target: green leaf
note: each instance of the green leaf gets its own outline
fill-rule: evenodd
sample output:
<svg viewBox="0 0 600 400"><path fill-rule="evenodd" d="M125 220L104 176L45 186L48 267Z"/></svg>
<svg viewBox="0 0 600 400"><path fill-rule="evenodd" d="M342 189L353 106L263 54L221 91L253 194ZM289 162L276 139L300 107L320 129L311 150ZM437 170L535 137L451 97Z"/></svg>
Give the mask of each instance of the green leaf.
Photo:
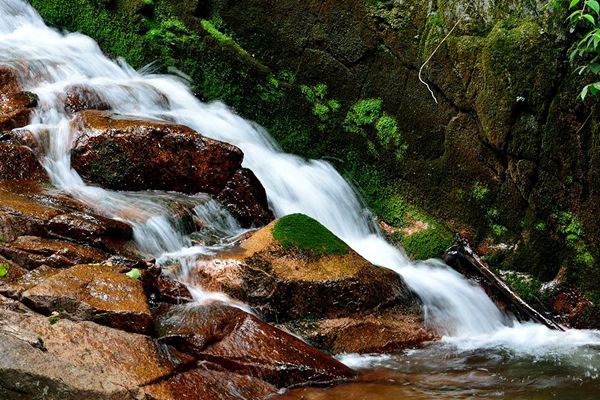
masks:
<svg viewBox="0 0 600 400"><path fill-rule="evenodd" d="M126 274L128 277L139 280L141 277L141 272L139 269L135 268L133 269L127 273Z"/></svg>
<svg viewBox="0 0 600 400"><path fill-rule="evenodd" d="M9 265L7 264L0 264L0 278L7 276L9 269Z"/></svg>
<svg viewBox="0 0 600 400"><path fill-rule="evenodd" d="M600 11L600 4L595 0L588 0L586 4L593 10L598 14Z"/></svg>
<svg viewBox="0 0 600 400"><path fill-rule="evenodd" d="M596 24L596 22L594 18L591 14L583 14L583 18L584 18L588 21L593 25L595 26Z"/></svg>
<svg viewBox="0 0 600 400"><path fill-rule="evenodd" d="M569 6L570 10L571 9L577 6L580 2L580 0L572 0Z"/></svg>
<svg viewBox="0 0 600 400"><path fill-rule="evenodd" d="M580 94L580 97L583 101L586 98L589 90L589 86L591 85L586 85L582 90Z"/></svg>

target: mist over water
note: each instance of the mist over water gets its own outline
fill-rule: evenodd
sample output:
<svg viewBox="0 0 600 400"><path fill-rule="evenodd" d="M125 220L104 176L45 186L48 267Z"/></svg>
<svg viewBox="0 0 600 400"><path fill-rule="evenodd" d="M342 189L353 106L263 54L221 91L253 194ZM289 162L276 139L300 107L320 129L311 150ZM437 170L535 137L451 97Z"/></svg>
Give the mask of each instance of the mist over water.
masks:
<svg viewBox="0 0 600 400"><path fill-rule="evenodd" d="M28 130L32 131L43 146L42 162L56 186L88 204L100 213L133 225L136 243L143 254L164 261L176 258L183 267L182 280L198 256L213 255L244 232L227 211L205 195L190 196L160 192L116 192L86 185L71 167L70 152L74 138L70 124L71 118L64 110L64 91L70 85L84 85L95 89L114 112L135 117L170 121L186 125L208 137L231 143L241 148L245 154L244 166L253 170L266 189L272 209L277 217L300 212L317 219L370 261L399 273L423 301L427 323L444 337L443 342L455 349L507 348L516 353L542 353L600 345L600 334L595 331L553 332L540 325L519 323L502 313L481 289L439 261L410 262L404 253L384 240L353 188L327 162L310 160L283 153L263 128L232 113L223 103L204 104L195 98L183 81L176 77L142 74L133 70L122 61L115 62L105 57L93 40L80 34L63 34L47 27L31 7L21 0L0 0L0 63L17 69L25 89L38 94L40 101ZM199 244L179 229L171 206L173 202L184 203L209 226ZM204 292L200 287L192 290L198 300L232 301L222 294ZM560 353L562 358L569 356L567 351Z"/></svg>

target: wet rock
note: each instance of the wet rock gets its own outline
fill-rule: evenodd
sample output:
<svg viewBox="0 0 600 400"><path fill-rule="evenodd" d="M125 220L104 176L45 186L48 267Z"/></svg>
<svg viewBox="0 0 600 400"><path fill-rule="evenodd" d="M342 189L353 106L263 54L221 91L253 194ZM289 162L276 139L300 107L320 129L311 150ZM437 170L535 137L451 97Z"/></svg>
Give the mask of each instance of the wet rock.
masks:
<svg viewBox="0 0 600 400"><path fill-rule="evenodd" d="M28 271L16 266L11 265L10 270L12 275L0 280L0 295L2 295L14 299L20 299L23 292L38 285L47 279L61 271L61 270L44 265L32 271Z"/></svg>
<svg viewBox="0 0 600 400"><path fill-rule="evenodd" d="M22 296L22 301L33 309L46 314L59 310L73 320L87 320L130 332L146 333L151 330L152 318L149 310L145 293L141 282L106 266L96 265L79 265L63 271L45 280L40 284L24 292Z"/></svg>
<svg viewBox="0 0 600 400"><path fill-rule="evenodd" d="M274 219L273 213L270 211L265 190L252 171L243 167L237 171L217 197L217 198L232 214L244 227L254 226L264 226Z"/></svg>
<svg viewBox="0 0 600 400"><path fill-rule="evenodd" d="M208 290L223 291L249 304L268 321L282 322L310 317L317 318L335 318L348 316L363 311L375 310L393 305L399 305L418 313L419 308L417 300L409 290L400 276L391 270L374 266L355 252L316 221L304 216L288 216L265 227L243 243L237 252L221 255L222 260L200 262L192 275L198 284ZM295 235L317 245L331 242L333 252L298 248L282 244ZM291 221L289 238L275 239L279 224L285 224Z"/></svg>
<svg viewBox="0 0 600 400"><path fill-rule="evenodd" d="M63 319L53 324L49 323L48 318L39 316L25 310L12 311L19 303L4 301L0 298L0 382L0 397L10 399L29 399L44 398L50 400L111 399L115 400L144 398L141 386L150 384L170 375L174 367L173 363L164 358L153 340L145 336L120 331L89 322L76 323Z"/></svg>
<svg viewBox="0 0 600 400"><path fill-rule="evenodd" d="M342 364L293 336L274 327L239 309L219 304L201 306L196 304L169 306L155 318L156 330L162 341L168 343L185 352L196 355L200 359L218 364L230 371L253 376L264 380L278 387L284 387L305 383L323 383L346 379L353 377L353 372Z"/></svg>
<svg viewBox="0 0 600 400"><path fill-rule="evenodd" d="M177 375L162 382L145 387L144 391L151 400L228 400L251 399L263 399L276 393L277 389L273 386L263 381L253 377L226 372L197 369Z"/></svg>
<svg viewBox="0 0 600 400"><path fill-rule="evenodd" d="M98 111L85 111L78 113L72 125L79 133L72 153L73 166L84 178L108 188L120 190L143 190L148 189L169 190L187 193L195 193L202 192L216 195L221 191L240 166L243 158L242 152L234 146L203 137L185 126L153 121L136 120ZM144 152L140 152L139 148L144 148Z"/></svg>
<svg viewBox="0 0 600 400"><path fill-rule="evenodd" d="M110 110L111 108L110 104L104 100L100 94L94 89L85 85L72 85L65 89L64 108L67 113L74 114L83 110Z"/></svg>
<svg viewBox="0 0 600 400"><path fill-rule="evenodd" d="M24 146L13 144L0 144L0 181L25 180L37 181L43 183L50 182L46 172L41 165L32 150Z"/></svg>
<svg viewBox="0 0 600 400"><path fill-rule="evenodd" d="M263 186L250 171L241 168L243 153L237 147L204 137L185 126L156 121L132 119L105 112L88 110L79 112L72 125L79 135L72 151L72 165L85 179L111 189L122 190L140 190L153 189L195 194L200 192L219 196L226 204L228 209L246 226L264 224L272 219Z"/></svg>
<svg viewBox="0 0 600 400"><path fill-rule="evenodd" d="M158 301L175 304L180 304L192 301L192 297L186 286L170 277L168 273L158 266L153 266L149 268L144 276L144 284L147 293L151 293L153 300Z"/></svg>
<svg viewBox="0 0 600 400"><path fill-rule="evenodd" d="M0 68L0 94L5 96L11 93L21 90L21 85L19 81L18 74L17 70L11 67L3 64Z"/></svg>
<svg viewBox="0 0 600 400"><path fill-rule="evenodd" d="M401 310L392 310L394 309L371 315L356 315L347 317L314 321L297 321L283 325L288 329L300 334L312 344L320 348L327 349L335 354L354 353L364 354L369 353L387 353L419 346L426 342L439 338L424 326L423 320L420 316L408 314Z"/></svg>
<svg viewBox="0 0 600 400"><path fill-rule="evenodd" d="M112 247L111 239L131 240L133 237L133 232L131 226L125 223L97 215L80 212L74 212L60 215L51 219L48 224L51 232L56 236L68 238L96 245L100 247Z"/></svg>
<svg viewBox="0 0 600 400"><path fill-rule="evenodd" d="M46 265L56 268L63 268L73 266L79 264L100 262L108 258L108 254L100 250L87 246L64 241L60 241L31 236L20 236L15 241L0 246L0 254L13 261L21 266L30 270Z"/></svg>
<svg viewBox="0 0 600 400"><path fill-rule="evenodd" d="M37 96L30 92L17 92L0 96L0 130L11 130L17 128L21 128L28 125L34 108L37 104Z"/></svg>

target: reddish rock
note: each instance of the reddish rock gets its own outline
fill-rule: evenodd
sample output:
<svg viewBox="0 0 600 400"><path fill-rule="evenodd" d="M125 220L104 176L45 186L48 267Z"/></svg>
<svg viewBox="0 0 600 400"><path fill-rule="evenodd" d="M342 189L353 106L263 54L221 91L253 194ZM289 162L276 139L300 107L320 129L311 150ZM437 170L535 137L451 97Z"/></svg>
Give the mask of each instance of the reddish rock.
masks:
<svg viewBox="0 0 600 400"><path fill-rule="evenodd" d="M185 285L173 279L161 268L157 266L151 266L144 275L144 284L147 293L151 293L152 300L175 304L180 304L192 301L192 297L189 291Z"/></svg>
<svg viewBox="0 0 600 400"><path fill-rule="evenodd" d="M248 304L256 310L269 322L280 322L308 318L339 318L400 304L411 313L419 313L418 302L399 275L391 270L375 266L349 248L347 254L310 254L292 249L285 249L273 237L274 222L256 233L241 245L237 252L221 255L219 260L200 261L191 274L193 282L211 291L221 291Z"/></svg>
<svg viewBox="0 0 600 400"><path fill-rule="evenodd" d="M50 182L46 172L41 165L33 152L30 148L24 146L13 144L5 143L0 145L0 181L23 180L28 180L40 182Z"/></svg>
<svg viewBox="0 0 600 400"><path fill-rule="evenodd" d="M261 225L272 219L263 187L251 172L241 167L243 153L235 146L204 137L188 127L164 122L133 119L100 111L87 110L78 113L73 123L73 128L78 134L72 153L72 165L85 179L111 189L122 190L163 190L194 194L202 192L219 197L244 226Z"/></svg>
<svg viewBox="0 0 600 400"><path fill-rule="evenodd" d="M28 92L17 92L0 96L0 130L10 130L28 125L34 108L37 104L37 97L35 94Z"/></svg>
<svg viewBox="0 0 600 400"><path fill-rule="evenodd" d="M98 247L111 248L114 244L114 239L127 241L133 239L133 231L130 225L125 223L97 215L75 211L75 212L59 215L51 219L48 223L49 231L54 235L59 237L72 239L95 245Z"/></svg>
<svg viewBox="0 0 600 400"><path fill-rule="evenodd" d="M43 265L47 265L56 268L64 268L79 264L100 262L107 259L109 255L102 251L88 246L62 241L47 239L31 236L21 236L14 241L0 246L0 254L29 270L37 268Z"/></svg>
<svg viewBox="0 0 600 400"><path fill-rule="evenodd" d="M177 375L159 383L144 387L145 394L152 400L217 400L264 399L277 393L277 388L259 379L248 376L226 372L201 369L197 369Z"/></svg>
<svg viewBox="0 0 600 400"><path fill-rule="evenodd" d="M79 135L72 152L73 167L85 178L108 188L120 190L144 190L148 189L169 190L187 193L195 193L202 192L216 195L221 191L240 166L243 158L242 152L234 146L203 137L185 126L153 121L132 119L98 111L85 111L78 113L72 125Z"/></svg>
<svg viewBox="0 0 600 400"><path fill-rule="evenodd" d="M387 353L415 347L439 338L424 326L423 319L419 316L407 314L400 310L393 309L371 315L356 315L335 319L329 319L307 322L301 321L285 324L286 328L298 333L318 348L327 349L335 354L354 353L364 354L369 353Z"/></svg>
<svg viewBox="0 0 600 400"><path fill-rule="evenodd" d="M145 397L141 387L171 376L175 367L175 359L167 359L151 338L105 327L91 322L73 322L62 318L52 325L46 317L39 316L19 307L17 303L4 300L0 297L0 383L0 397L10 399L29 399L40 398L41 393L46 399L76 400L87 399L94 400L107 399L116 400Z"/></svg>
<svg viewBox="0 0 600 400"><path fill-rule="evenodd" d="M7 95L11 93L17 92L21 90L21 84L19 81L18 74L17 70L11 67L3 64L0 68L0 95Z"/></svg>
<svg viewBox="0 0 600 400"><path fill-rule="evenodd" d="M297 338L274 327L241 310L223 305L210 305L202 306L189 304L169 307L168 311L161 313L155 318L156 330L163 341L199 358L218 364L230 371L259 378L279 387L284 387L306 383L323 383L347 379L355 375L349 368Z"/></svg>
<svg viewBox="0 0 600 400"><path fill-rule="evenodd" d="M2 295L14 299L20 299L23 292L38 285L50 277L60 272L61 270L44 265L32 271L28 271L11 264L9 276L4 279L0 279L0 295Z"/></svg>
<svg viewBox="0 0 600 400"><path fill-rule="evenodd" d="M237 171L217 197L217 198L232 214L244 227L254 226L258 227L266 225L274 219L273 213L269 209L266 192L264 188L251 170L244 168Z"/></svg>
<svg viewBox="0 0 600 400"><path fill-rule="evenodd" d="M65 91L64 108L67 113L74 114L83 110L110 110L111 108L110 104L104 100L100 94L94 89L85 85L73 85L68 87Z"/></svg>
<svg viewBox="0 0 600 400"><path fill-rule="evenodd" d="M33 309L47 314L60 309L64 309L63 313L73 320L88 320L122 330L139 333L146 333L151 330L152 318L149 310L145 293L141 282L106 266L96 265L79 265L63 271L45 280L40 284L24 292L22 296L22 301Z"/></svg>

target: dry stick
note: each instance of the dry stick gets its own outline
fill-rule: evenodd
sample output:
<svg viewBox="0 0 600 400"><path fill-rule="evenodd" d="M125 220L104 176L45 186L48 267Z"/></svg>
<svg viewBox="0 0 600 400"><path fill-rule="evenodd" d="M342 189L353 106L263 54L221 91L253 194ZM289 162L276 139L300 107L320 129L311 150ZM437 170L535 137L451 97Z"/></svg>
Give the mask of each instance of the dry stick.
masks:
<svg viewBox="0 0 600 400"><path fill-rule="evenodd" d="M424 81L422 77L422 72L424 68L434 56L441 46L449 37L462 20L461 16L457 21L453 27L438 45L428 58L419 69L418 79L419 79L421 83L425 85L433 98L436 104L439 104L437 99L434 93L430 87L429 84Z"/></svg>

